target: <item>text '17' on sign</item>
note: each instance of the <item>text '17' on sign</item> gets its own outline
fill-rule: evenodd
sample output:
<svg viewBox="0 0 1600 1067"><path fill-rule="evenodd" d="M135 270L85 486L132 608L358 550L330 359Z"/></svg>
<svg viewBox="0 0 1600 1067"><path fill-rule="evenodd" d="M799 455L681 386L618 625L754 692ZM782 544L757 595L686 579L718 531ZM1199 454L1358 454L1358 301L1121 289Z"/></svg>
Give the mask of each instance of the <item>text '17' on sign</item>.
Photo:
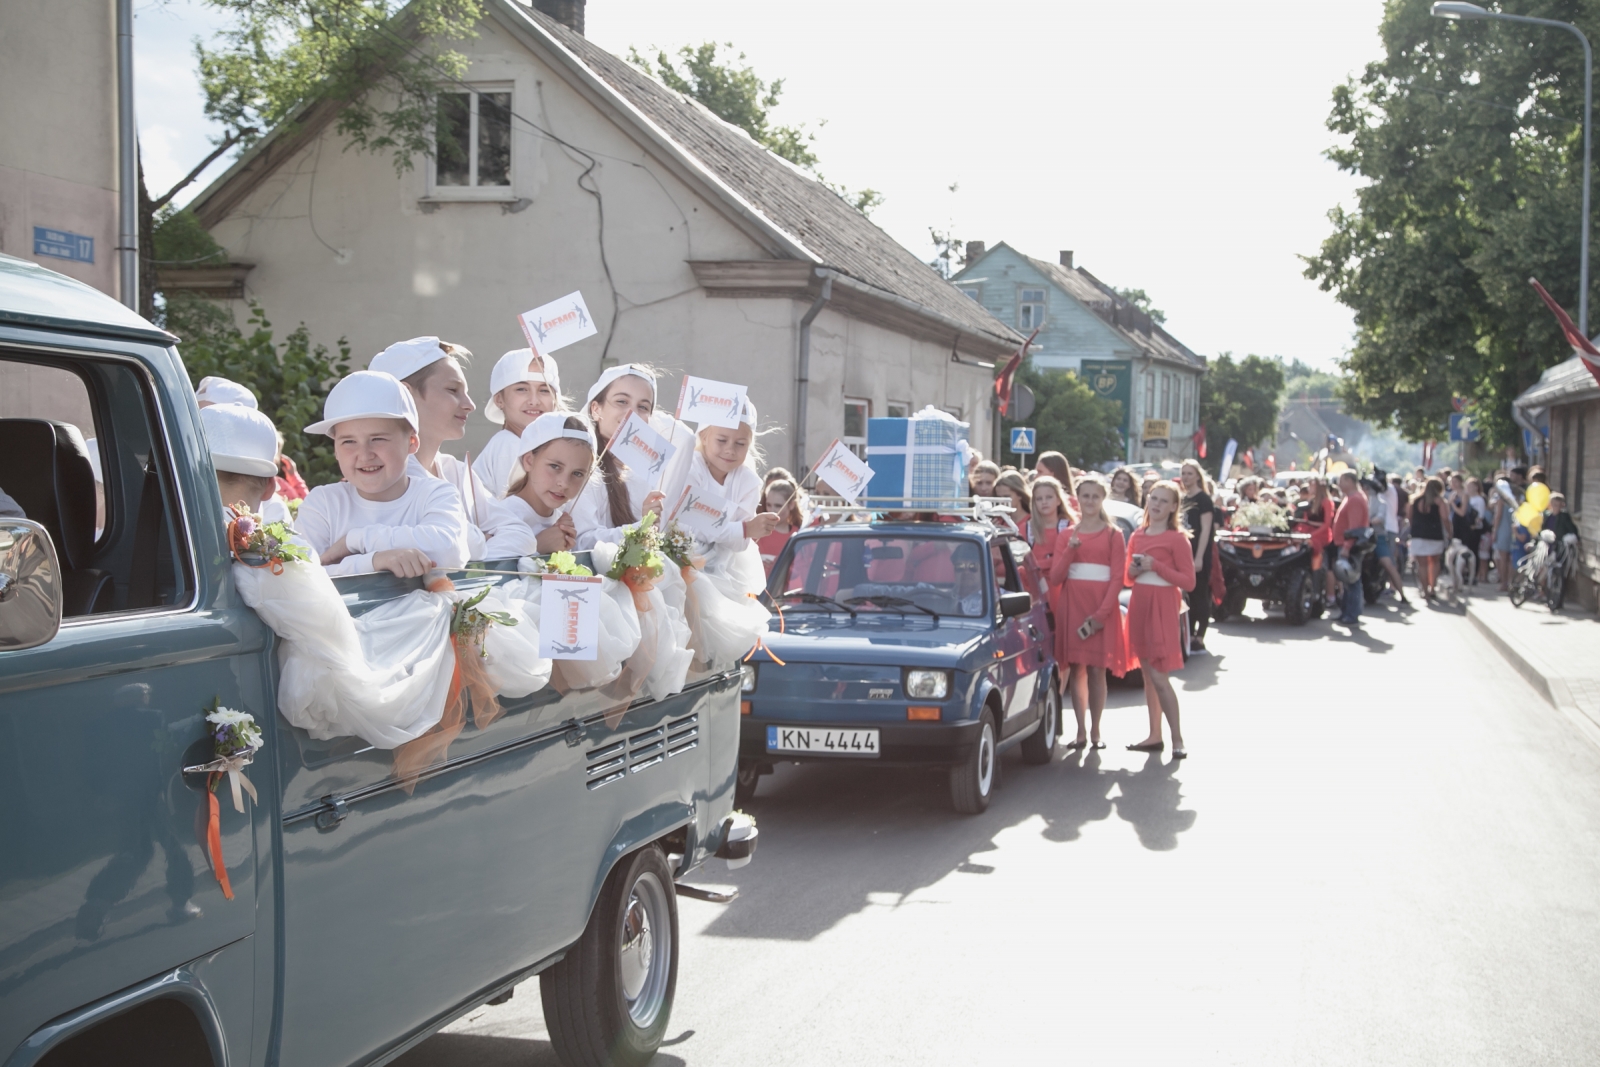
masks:
<svg viewBox="0 0 1600 1067"><path fill-rule="evenodd" d="M1015 427L1010 430L1010 451L1016 454L1032 454L1035 450L1035 428Z"/></svg>
<svg viewBox="0 0 1600 1067"><path fill-rule="evenodd" d="M854 504L873 476L872 468L839 440L835 438L813 469L820 485L824 483L836 494Z"/></svg>
<svg viewBox="0 0 1600 1067"><path fill-rule="evenodd" d="M740 423L748 387L686 375L683 380L676 416L680 420L694 423L702 429L708 426L737 427Z"/></svg>
<svg viewBox="0 0 1600 1067"><path fill-rule="evenodd" d="M542 579L539 655L545 659L596 660L597 653L602 586L600 577L544 575Z"/></svg>
<svg viewBox="0 0 1600 1067"><path fill-rule="evenodd" d="M575 342L594 335L598 332L580 292L575 292L518 316L519 323L531 349L541 355L550 354Z"/></svg>

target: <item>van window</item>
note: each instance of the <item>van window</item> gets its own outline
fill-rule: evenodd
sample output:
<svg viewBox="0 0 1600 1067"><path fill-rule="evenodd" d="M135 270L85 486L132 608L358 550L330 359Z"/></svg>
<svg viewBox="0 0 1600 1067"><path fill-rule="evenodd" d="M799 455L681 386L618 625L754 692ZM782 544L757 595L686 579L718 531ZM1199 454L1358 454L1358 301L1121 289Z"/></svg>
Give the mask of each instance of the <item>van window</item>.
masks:
<svg viewBox="0 0 1600 1067"><path fill-rule="evenodd" d="M159 425L150 381L140 366L130 361L49 355L0 348L0 488L49 533L60 560L63 580L63 614L71 617L156 609L188 603L193 590L193 568L178 517L170 457Z"/></svg>

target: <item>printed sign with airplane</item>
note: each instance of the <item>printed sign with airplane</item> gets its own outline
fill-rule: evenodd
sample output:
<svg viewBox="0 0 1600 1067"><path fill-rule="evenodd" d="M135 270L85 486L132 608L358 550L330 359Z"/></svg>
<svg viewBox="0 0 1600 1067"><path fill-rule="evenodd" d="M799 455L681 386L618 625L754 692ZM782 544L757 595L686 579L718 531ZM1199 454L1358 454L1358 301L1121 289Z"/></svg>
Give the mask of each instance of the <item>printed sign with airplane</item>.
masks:
<svg viewBox="0 0 1600 1067"><path fill-rule="evenodd" d="M541 595L539 656L551 659L596 660L597 654L602 579L597 576L547 575L543 576Z"/></svg>
<svg viewBox="0 0 1600 1067"><path fill-rule="evenodd" d="M531 349L540 355L549 354L598 332L580 292L576 291L566 296L519 315L519 322Z"/></svg>

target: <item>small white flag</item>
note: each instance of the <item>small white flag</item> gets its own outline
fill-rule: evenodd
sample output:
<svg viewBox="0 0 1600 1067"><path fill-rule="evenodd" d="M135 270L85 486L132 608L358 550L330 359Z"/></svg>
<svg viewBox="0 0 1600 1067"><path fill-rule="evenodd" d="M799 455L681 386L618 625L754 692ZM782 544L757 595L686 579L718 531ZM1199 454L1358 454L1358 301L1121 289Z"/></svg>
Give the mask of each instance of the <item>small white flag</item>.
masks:
<svg viewBox="0 0 1600 1067"><path fill-rule="evenodd" d="M669 522L675 521L702 541L710 542L720 540L728 533L730 520L730 503L726 498L700 490L691 485L684 489L668 517Z"/></svg>
<svg viewBox="0 0 1600 1067"><path fill-rule="evenodd" d="M695 423L702 429L708 426L737 427L740 423L748 387L685 375L682 383L676 417L682 420Z"/></svg>
<svg viewBox="0 0 1600 1067"><path fill-rule="evenodd" d="M813 469L820 481L824 482L841 496L854 503L873 476L873 471L867 463L855 455L842 441L835 439Z"/></svg>
<svg viewBox="0 0 1600 1067"><path fill-rule="evenodd" d="M542 578L539 657L551 659L593 660L597 658L598 634L602 591L601 578L597 576L590 577L546 574Z"/></svg>
<svg viewBox="0 0 1600 1067"><path fill-rule="evenodd" d="M649 479L656 480L678 449L635 412L631 410L609 445L609 451L631 470L643 472Z"/></svg>
<svg viewBox="0 0 1600 1067"><path fill-rule="evenodd" d="M536 353L542 355L549 354L598 332L580 292L576 291L557 300L519 315L519 322L530 347Z"/></svg>

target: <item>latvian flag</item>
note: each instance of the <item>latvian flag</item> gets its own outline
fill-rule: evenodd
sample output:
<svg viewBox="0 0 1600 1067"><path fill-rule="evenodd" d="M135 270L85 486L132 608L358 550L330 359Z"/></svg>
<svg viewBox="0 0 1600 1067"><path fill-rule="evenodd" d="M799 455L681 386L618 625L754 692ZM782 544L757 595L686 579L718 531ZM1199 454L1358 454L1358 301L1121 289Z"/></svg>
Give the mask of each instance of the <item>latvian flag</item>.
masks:
<svg viewBox="0 0 1600 1067"><path fill-rule="evenodd" d="M1582 334L1565 311L1550 295L1536 279L1530 278L1529 282L1556 317L1568 342L1577 354L1582 357L1586 366L1600 384L1600 352L1591 341Z"/></svg>

